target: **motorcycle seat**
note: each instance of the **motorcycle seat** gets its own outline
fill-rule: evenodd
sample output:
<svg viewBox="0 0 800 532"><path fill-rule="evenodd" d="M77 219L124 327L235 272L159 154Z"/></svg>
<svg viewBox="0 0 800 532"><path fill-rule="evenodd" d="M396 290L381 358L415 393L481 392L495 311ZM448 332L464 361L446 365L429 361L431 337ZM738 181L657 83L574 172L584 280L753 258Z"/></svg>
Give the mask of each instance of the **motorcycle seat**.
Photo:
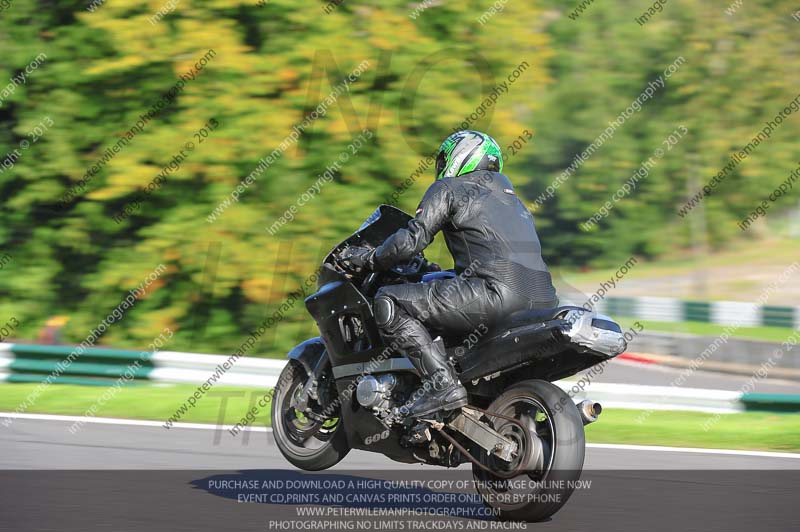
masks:
<svg viewBox="0 0 800 532"><path fill-rule="evenodd" d="M512 313L489 328L489 334L480 339L475 345L480 346L490 343L499 335L503 336L505 332L518 327L551 321L570 310L587 311L584 308L570 305L556 307L520 310ZM434 333L442 336L447 346L455 346L465 344L465 337L461 335L456 335L448 334L447 331L437 331Z"/></svg>

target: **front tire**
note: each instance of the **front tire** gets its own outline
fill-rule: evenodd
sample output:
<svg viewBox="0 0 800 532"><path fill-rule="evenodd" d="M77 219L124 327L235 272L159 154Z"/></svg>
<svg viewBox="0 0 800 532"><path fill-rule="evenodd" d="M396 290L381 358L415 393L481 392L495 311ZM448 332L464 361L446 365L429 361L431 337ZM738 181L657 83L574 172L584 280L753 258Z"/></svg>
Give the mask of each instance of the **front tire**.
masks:
<svg viewBox="0 0 800 532"><path fill-rule="evenodd" d="M517 383L502 393L489 407L488 411L516 419L529 428L528 444L535 442L535 448L520 449L519 455L528 463L506 465L484 453L482 463L495 470L511 472L519 466L521 472L510 483L473 465L473 473L478 491L485 505L493 509L499 519L504 520L535 522L545 520L557 512L566 502L574 489L572 483L580 478L585 456L585 436L582 420L570 397L558 387L546 381L530 380ZM520 431L518 426L507 421L487 415L497 431L517 441L519 445L524 445L526 439L514 433ZM519 494L514 488L527 483L528 489ZM517 479L528 479L534 482L520 483Z"/></svg>
<svg viewBox="0 0 800 532"><path fill-rule="evenodd" d="M340 408L338 404L329 406L328 417L322 422L313 420L292 406L292 400L304 387L309 377L303 366L294 360L290 360L282 371L274 390L271 412L274 439L282 455L295 466L306 471L317 471L329 468L343 459L350 450L340 417ZM315 411L324 412L324 407L309 399L309 403L316 405ZM327 385L320 382L320 387Z"/></svg>

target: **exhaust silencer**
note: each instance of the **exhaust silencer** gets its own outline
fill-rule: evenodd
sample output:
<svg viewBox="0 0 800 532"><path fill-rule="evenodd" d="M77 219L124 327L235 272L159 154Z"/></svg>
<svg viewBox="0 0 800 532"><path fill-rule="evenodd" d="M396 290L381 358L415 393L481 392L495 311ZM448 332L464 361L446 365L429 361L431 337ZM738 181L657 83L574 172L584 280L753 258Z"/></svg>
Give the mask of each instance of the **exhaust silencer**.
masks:
<svg viewBox="0 0 800 532"><path fill-rule="evenodd" d="M576 405L582 419L584 426L597 421L598 418L602 411L602 407L600 403L597 403L587 399Z"/></svg>

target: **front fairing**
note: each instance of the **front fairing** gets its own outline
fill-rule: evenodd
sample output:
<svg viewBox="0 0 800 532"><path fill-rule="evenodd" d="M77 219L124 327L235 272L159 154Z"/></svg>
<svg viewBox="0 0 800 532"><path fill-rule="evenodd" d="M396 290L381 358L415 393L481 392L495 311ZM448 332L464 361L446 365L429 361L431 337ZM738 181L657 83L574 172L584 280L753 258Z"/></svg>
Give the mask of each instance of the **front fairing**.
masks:
<svg viewBox="0 0 800 532"><path fill-rule="evenodd" d="M328 283L343 280L343 276L332 268L332 256L337 253L343 248L350 245L367 245L371 247L376 247L380 245L391 235L408 224L412 217L403 211L391 205L381 204L354 233L334 247L325 258L318 280L318 288Z"/></svg>

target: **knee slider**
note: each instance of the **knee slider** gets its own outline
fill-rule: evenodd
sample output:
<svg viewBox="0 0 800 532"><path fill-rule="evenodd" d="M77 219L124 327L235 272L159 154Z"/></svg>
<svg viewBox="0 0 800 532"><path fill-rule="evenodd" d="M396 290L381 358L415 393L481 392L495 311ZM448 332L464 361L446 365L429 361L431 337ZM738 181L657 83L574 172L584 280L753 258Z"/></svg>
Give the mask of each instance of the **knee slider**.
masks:
<svg viewBox="0 0 800 532"><path fill-rule="evenodd" d="M393 300L385 296L379 296L374 301L373 310L377 325L380 329L386 327L394 321L396 314L395 304Z"/></svg>

